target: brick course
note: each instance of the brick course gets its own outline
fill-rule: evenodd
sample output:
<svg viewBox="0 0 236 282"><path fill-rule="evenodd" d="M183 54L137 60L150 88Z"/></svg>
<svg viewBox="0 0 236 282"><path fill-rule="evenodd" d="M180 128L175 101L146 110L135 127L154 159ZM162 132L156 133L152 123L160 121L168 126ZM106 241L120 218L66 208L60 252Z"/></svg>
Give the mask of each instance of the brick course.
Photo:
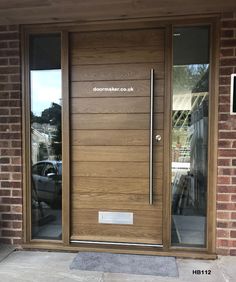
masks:
<svg viewBox="0 0 236 282"><path fill-rule="evenodd" d="M21 146L21 99L20 66L20 44L19 40L20 36L19 27L15 25L8 26L0 26L0 242L12 244L17 244L21 243L22 233L22 159L21 155L22 151Z"/></svg>
<svg viewBox="0 0 236 282"><path fill-rule="evenodd" d="M236 197L236 145L236 116L231 116L229 113L230 99L230 77L231 73L236 73L236 13L229 13L226 15L222 15L221 21L220 42L220 54L219 93L219 122L218 127L219 131L218 150L218 175L217 198L217 253L224 255L236 255L236 205L235 201Z"/></svg>

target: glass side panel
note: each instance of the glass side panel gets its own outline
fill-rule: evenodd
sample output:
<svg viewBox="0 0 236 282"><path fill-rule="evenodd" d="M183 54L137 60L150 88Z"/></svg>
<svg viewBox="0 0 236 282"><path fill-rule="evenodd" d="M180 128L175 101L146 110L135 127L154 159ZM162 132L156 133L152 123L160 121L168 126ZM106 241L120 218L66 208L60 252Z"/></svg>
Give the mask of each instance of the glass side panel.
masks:
<svg viewBox="0 0 236 282"><path fill-rule="evenodd" d="M209 91L209 27L185 27L183 28L175 28L173 36L173 80L172 113L172 227L172 245L186 245L204 247L206 242L205 237L206 227L207 179L208 149L208 113Z"/></svg>
<svg viewBox="0 0 236 282"><path fill-rule="evenodd" d="M51 34L47 35L34 35L30 36L30 76L31 110L31 150L32 172L31 179L32 183L31 187L32 191L32 239L52 239L61 240L62 236L61 216L62 196L62 149L61 126L61 101L62 96L61 87L61 69L60 62L61 58L60 41L60 35L56 34Z"/></svg>

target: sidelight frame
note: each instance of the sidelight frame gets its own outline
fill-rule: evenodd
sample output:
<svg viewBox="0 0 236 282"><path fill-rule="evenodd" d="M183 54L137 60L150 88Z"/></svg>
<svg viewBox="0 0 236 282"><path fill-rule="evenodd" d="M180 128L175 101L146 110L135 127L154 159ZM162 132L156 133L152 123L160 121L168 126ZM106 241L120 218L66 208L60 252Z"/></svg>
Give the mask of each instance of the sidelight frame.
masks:
<svg viewBox="0 0 236 282"><path fill-rule="evenodd" d="M63 164L62 169L62 187L69 187L70 178L69 176L70 168L68 151L69 145L69 89L68 85L69 78L68 76L69 72L67 55L68 53L68 33L60 28L55 28L54 26L48 27L47 31L43 29L33 29L27 30L27 27L21 26L22 35L21 37L22 49L22 82L22 109L23 113L22 115L23 133L22 137L23 143L23 215L23 244L34 242L39 243L49 242L54 245L66 242L66 234L68 218L68 215L66 211L67 206L65 201L67 194L63 188L62 195L62 240L48 239L32 239L32 213L31 200L32 196L31 189L31 137L30 128L31 124L30 117L31 104L30 87L30 77L29 54L29 38L31 35L46 34L60 34L61 40L61 51L62 95L62 118L61 122L62 128L62 160Z"/></svg>
<svg viewBox="0 0 236 282"><path fill-rule="evenodd" d="M199 17L193 16L186 16L185 20L178 17L172 18L152 18L136 19L103 21L99 21L84 23L65 23L57 24L25 25L21 27L22 73L22 88L23 96L22 100L23 150L23 248L32 248L71 251L79 251L86 250L112 252L158 255L168 256L173 255L181 257L204 258L216 258L216 188L217 166L217 139L218 103L218 80L219 58L219 15L207 15ZM96 244L76 244L70 243L70 124L70 112L69 53L69 33L74 32L131 29L142 29L144 28L162 28L166 29L165 48L165 91L164 108L165 112L164 127L165 129L163 139L168 141L164 142L164 172L163 181L165 189L163 191L163 248L155 248L151 246L142 247L140 246L115 246ZM190 26L199 26L207 24L210 28L210 70L209 79L210 83L209 88L209 121L208 144L208 175L207 202L207 220L206 247L202 248L171 246L171 187L170 183L171 169L171 109L172 81L172 63L173 57L172 38L173 28L179 26L183 27ZM61 39L62 101L63 99L62 126L63 184L62 203L62 241L52 240L31 239L31 189L30 177L31 173L30 162L30 154L28 148L30 148L30 118L29 63L28 55L29 49L29 34L40 34L41 33L61 33Z"/></svg>

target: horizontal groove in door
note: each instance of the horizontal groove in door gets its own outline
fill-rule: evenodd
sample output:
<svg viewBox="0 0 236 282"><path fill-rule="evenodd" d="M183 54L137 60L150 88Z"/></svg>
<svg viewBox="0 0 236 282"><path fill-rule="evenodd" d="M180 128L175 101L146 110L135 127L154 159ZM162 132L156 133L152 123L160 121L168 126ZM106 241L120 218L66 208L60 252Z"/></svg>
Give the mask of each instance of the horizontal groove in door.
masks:
<svg viewBox="0 0 236 282"><path fill-rule="evenodd" d="M120 194L124 193L125 194L144 194L146 189L149 184L149 178L107 178L85 177L77 177L72 177L72 182L74 189L74 193L103 193L105 194L110 193L115 194L118 190ZM162 186L163 184L161 179L154 179L153 187L154 187L153 191L156 193L162 194Z"/></svg>
<svg viewBox="0 0 236 282"><path fill-rule="evenodd" d="M148 163L146 162L141 163L141 162L134 163L132 162L73 162L72 171L72 176L77 176L100 177L107 177L109 178L114 177L131 178L129 177L140 178L145 178L149 177ZM154 163L154 178L158 178L161 179L163 176L163 167L162 163Z"/></svg>
<svg viewBox="0 0 236 282"><path fill-rule="evenodd" d="M149 139L148 141L149 131L147 130L72 130L72 139L71 143L75 146L81 145L88 146L110 146L114 145L123 146L146 145L149 146ZM159 134L163 137L164 130L154 130L154 136ZM159 142L152 145L157 146L163 145L163 139Z"/></svg>
<svg viewBox="0 0 236 282"><path fill-rule="evenodd" d="M70 33L70 45L72 49L78 50L87 48L90 49L91 47L96 48L104 48L111 47L111 48L119 46L120 48L125 47L135 47L139 46L141 47L154 46L158 49L163 46L163 43L165 39L165 33L164 29L141 29L137 30L130 30L125 32L120 30L112 31L100 31L88 32Z"/></svg>
<svg viewBox="0 0 236 282"><path fill-rule="evenodd" d="M99 162L97 161L104 162L144 162L148 162L149 158L148 151L149 153L149 146L72 146L71 151L72 149L72 161L87 162L92 161ZM163 162L163 146L155 146L153 152L153 158L154 162Z"/></svg>
<svg viewBox="0 0 236 282"><path fill-rule="evenodd" d="M149 114L138 114L132 113L134 114L73 114L71 117L71 125L72 130L75 129L88 129L92 130L96 129L111 130L109 129L116 130L132 129L137 130L149 130L150 125L149 124ZM154 129L163 129L164 125L163 114L158 114L158 113L154 115Z"/></svg>
<svg viewBox="0 0 236 282"><path fill-rule="evenodd" d="M80 194L76 193L72 193L71 197L72 199L71 203L72 205L72 209L79 208L83 209L84 208L96 209L100 210L107 209L105 210L111 209L111 210L115 209L120 210L118 209L125 210L138 210L142 211L147 210L147 211L151 210L156 211L157 209L157 203L158 205L158 209L162 207L162 195L158 194L153 194L153 205L150 207L148 199L148 192L146 195L142 194L112 194L92 193Z"/></svg>
<svg viewBox="0 0 236 282"><path fill-rule="evenodd" d="M122 80L120 81L106 81L84 82L71 82L71 97L73 98L84 97L88 98L89 97L127 97L146 96L150 96L150 80ZM154 96L164 96L164 79L160 79L155 81L156 86L154 90ZM92 90L96 87L97 88L112 88L110 87L119 88L128 88L133 87L133 91L127 92L129 91L96 91Z"/></svg>
<svg viewBox="0 0 236 282"><path fill-rule="evenodd" d="M164 63L139 63L135 64L121 64L116 66L112 65L94 65L72 66L71 69L71 81L98 81L102 80L104 81L108 80L108 81L112 80L116 81L117 80L122 80L149 79L149 73L150 69L156 69L155 79L160 79L160 78L164 79Z"/></svg>
<svg viewBox="0 0 236 282"><path fill-rule="evenodd" d="M135 47L131 49L127 49L126 47L120 48L112 47L114 48L103 48L97 49L99 48L83 49L78 50L72 48L71 53L71 65L75 66L78 65L89 65L110 64L137 63L164 62L164 48L158 50L155 46L151 46L145 50L141 47Z"/></svg>
<svg viewBox="0 0 236 282"><path fill-rule="evenodd" d="M155 229L153 227L145 226L120 225L96 224L75 224L73 221L72 238L74 232L80 240L88 240L93 236L94 240L100 240L107 241L107 238L109 238L108 241L121 241L126 242L125 238L132 238L133 243L138 242L144 242L148 243L151 241L156 243L161 234L162 230L161 226L162 222L157 225ZM116 235L119 234L119 236ZM117 240L114 239L117 238Z"/></svg>
<svg viewBox="0 0 236 282"><path fill-rule="evenodd" d="M71 110L72 114L77 113L75 114L86 113L149 113L150 102L147 97L124 97L120 98L116 97L110 98L73 98L71 102ZM154 113L162 113L164 109L164 97L156 97L154 107Z"/></svg>

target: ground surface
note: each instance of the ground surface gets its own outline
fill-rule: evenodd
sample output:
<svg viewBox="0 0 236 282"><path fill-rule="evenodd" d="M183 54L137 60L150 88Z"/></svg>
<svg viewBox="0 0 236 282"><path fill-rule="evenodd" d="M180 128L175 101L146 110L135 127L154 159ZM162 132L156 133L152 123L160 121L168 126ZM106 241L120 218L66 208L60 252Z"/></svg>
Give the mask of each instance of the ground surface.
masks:
<svg viewBox="0 0 236 282"><path fill-rule="evenodd" d="M0 262L0 281L9 282L9 281L26 282L30 281L51 282L70 282L74 281L89 282L124 282L128 281L133 282L177 282L181 281L190 282L198 281L225 282L236 282L236 257L221 257L217 260L203 260L177 259L177 262L179 274L179 278L172 278L121 274L95 272L91 272L75 270L70 270L69 266L76 255L75 253L47 252L29 251L17 251L10 254L10 255ZM202 275L193 274L193 270L211 270L211 275L201 274Z"/></svg>

